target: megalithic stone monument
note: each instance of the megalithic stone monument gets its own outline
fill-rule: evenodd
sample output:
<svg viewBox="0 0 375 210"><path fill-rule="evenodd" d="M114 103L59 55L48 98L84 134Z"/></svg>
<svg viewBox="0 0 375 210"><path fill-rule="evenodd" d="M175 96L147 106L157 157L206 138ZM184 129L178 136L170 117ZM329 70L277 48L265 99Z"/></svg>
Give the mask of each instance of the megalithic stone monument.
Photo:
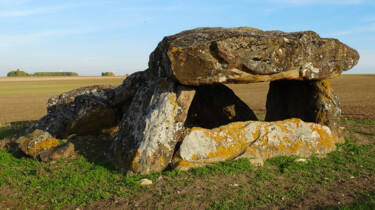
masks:
<svg viewBox="0 0 375 210"><path fill-rule="evenodd" d="M230 159L245 157L264 160L278 155L298 155L304 157L314 154L325 154L335 149L335 143L342 142L339 126L340 110L338 98L334 94L327 79L333 78L356 65L359 59L358 52L335 39L321 38L317 33L310 31L287 33L280 31L265 31L248 27L238 28L198 28L165 37L150 55L149 68L144 71L134 73L125 79L122 85L115 88L99 86L82 88L51 98L48 105L48 114L28 129L27 134L18 140L21 150L37 159L58 145L53 137L62 138L72 134L96 134L103 130L118 125L119 129L107 154L109 161L117 168L125 171L129 174L145 174L162 171L166 169L187 169ZM250 83L271 81L266 105L267 111L265 121L259 121L252 110L225 85L229 83ZM44 148L42 142L53 142ZM45 135L50 140L42 140Z"/></svg>

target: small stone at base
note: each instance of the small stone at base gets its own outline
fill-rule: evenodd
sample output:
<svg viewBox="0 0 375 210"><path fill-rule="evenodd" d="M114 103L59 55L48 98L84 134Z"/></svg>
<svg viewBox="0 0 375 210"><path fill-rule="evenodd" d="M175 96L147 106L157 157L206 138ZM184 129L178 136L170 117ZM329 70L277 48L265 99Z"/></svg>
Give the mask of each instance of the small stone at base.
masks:
<svg viewBox="0 0 375 210"><path fill-rule="evenodd" d="M153 184L151 180L147 179L142 179L139 181L141 185L149 185Z"/></svg>

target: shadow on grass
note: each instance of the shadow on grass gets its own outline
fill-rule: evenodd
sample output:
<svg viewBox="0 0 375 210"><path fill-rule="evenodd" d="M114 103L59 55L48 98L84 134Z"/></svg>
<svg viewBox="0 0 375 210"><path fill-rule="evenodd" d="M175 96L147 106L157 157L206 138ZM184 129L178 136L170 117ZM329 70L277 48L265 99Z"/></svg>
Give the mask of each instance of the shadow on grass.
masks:
<svg viewBox="0 0 375 210"><path fill-rule="evenodd" d="M88 162L105 167L107 169L112 171L116 169L106 160L106 154L113 140L109 135L103 135L97 136L74 136L66 141L70 142L74 144L76 153L86 158ZM25 130L32 125L36 121L20 121L18 122L11 122L0 128L0 141L5 140L15 140L21 136L25 134ZM10 145L4 148L16 158L21 158L27 156L12 145Z"/></svg>
<svg viewBox="0 0 375 210"><path fill-rule="evenodd" d="M82 156L87 159L87 161L97 165L99 165L109 170L113 171L117 170L106 160L106 155L113 140L109 135L101 135L99 136L75 136L69 139L68 142L70 142L74 144L76 153Z"/></svg>

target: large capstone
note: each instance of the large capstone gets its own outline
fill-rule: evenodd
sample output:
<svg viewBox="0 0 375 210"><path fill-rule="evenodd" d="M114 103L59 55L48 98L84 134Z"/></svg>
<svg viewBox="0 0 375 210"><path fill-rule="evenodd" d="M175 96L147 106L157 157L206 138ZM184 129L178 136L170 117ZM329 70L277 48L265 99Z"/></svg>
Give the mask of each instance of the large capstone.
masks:
<svg viewBox="0 0 375 210"><path fill-rule="evenodd" d="M188 85L197 85L219 83L247 83L263 81L271 81L281 79L310 79L320 80L335 77L357 64L359 57L358 52L335 39L321 38L317 33L310 31L287 33L280 31L264 31L249 27L241 27L239 28L198 28L181 32L175 35L164 37L150 57L149 66L156 76L172 77L181 84Z"/></svg>

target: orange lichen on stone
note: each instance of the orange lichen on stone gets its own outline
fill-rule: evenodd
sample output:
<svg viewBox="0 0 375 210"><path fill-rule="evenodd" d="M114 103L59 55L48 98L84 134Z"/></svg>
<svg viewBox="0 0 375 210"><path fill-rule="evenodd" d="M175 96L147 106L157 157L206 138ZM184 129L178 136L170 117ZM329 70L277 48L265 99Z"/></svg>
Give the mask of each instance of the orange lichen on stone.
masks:
<svg viewBox="0 0 375 210"><path fill-rule="evenodd" d="M159 163L162 165L166 164L165 163L165 161L163 156L160 156L159 159Z"/></svg>
<svg viewBox="0 0 375 210"><path fill-rule="evenodd" d="M183 51L183 50L179 48L175 47L173 47L169 50L173 53L174 52L178 52L176 51L181 52Z"/></svg>
<svg viewBox="0 0 375 210"><path fill-rule="evenodd" d="M26 136L20 137L17 141L21 150L26 154L35 157L41 153L42 152L49 150L58 146L59 142L59 141L47 132L37 129L31 133Z"/></svg>
<svg viewBox="0 0 375 210"><path fill-rule="evenodd" d="M185 160L180 160L176 162L173 166L174 169L183 170L187 170L194 167L200 166L199 164L190 162Z"/></svg>
<svg viewBox="0 0 375 210"><path fill-rule="evenodd" d="M280 141L279 145L275 146L281 151L285 151L286 150L286 146L281 142Z"/></svg>
<svg viewBox="0 0 375 210"><path fill-rule="evenodd" d="M326 132L326 130L317 128L313 123L311 126L310 124L310 128L313 132L317 132L318 133L320 137L317 139L321 145L322 145L328 148L333 148L334 146L334 142L331 135Z"/></svg>
<svg viewBox="0 0 375 210"><path fill-rule="evenodd" d="M59 143L57 139L53 138L47 138L49 139L45 139L35 144L35 146L29 149L28 153L32 156L36 154L37 152L44 151L48 150L57 146L58 146Z"/></svg>
<svg viewBox="0 0 375 210"><path fill-rule="evenodd" d="M140 156L140 152L138 150L135 154L133 159L131 163L131 167L135 172L136 170L136 172L140 170L140 165L139 167L138 158L136 158Z"/></svg>
<svg viewBox="0 0 375 210"><path fill-rule="evenodd" d="M288 147L288 151L292 153L297 153L295 152L299 151L303 143L300 139L297 139L295 143Z"/></svg>

